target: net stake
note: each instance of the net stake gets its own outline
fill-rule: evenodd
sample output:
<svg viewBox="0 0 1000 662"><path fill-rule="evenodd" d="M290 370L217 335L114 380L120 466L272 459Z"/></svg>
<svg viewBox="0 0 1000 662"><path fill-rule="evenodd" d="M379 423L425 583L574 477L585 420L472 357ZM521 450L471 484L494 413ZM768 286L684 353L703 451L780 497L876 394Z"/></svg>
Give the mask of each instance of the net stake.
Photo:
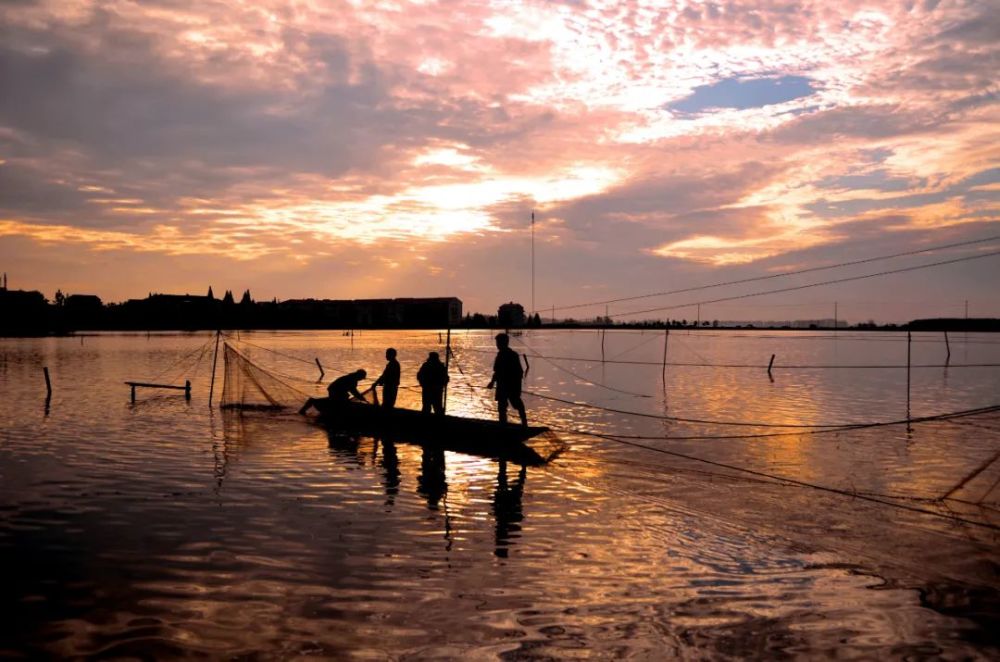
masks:
<svg viewBox="0 0 1000 662"><path fill-rule="evenodd" d="M213 360L212 375L210 385L210 391L208 403L209 408L211 408L214 391L214 384L216 372L219 342L221 335L221 330L217 330Z"/></svg>

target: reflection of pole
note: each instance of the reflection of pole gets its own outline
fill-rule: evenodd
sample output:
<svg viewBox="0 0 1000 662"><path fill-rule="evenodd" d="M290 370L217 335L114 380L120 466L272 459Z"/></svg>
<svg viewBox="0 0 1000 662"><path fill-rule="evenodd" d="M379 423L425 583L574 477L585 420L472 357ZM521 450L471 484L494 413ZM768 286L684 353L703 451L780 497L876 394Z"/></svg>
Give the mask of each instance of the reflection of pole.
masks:
<svg viewBox="0 0 1000 662"><path fill-rule="evenodd" d="M216 372L219 342L221 335L221 330L217 330L217 333L213 361L212 373L210 385L210 391L208 405L211 408L214 391L214 384Z"/></svg>
<svg viewBox="0 0 1000 662"><path fill-rule="evenodd" d="M45 402L44 411L46 416L49 414L51 398L52 396L52 390L49 372L47 365L43 370L47 392Z"/></svg>
<svg viewBox="0 0 1000 662"><path fill-rule="evenodd" d="M446 342L446 357L445 361L446 377L448 378L451 353L450 336L451 338L450 320L447 331ZM448 388L448 380L446 379L442 402L442 414L446 413Z"/></svg>

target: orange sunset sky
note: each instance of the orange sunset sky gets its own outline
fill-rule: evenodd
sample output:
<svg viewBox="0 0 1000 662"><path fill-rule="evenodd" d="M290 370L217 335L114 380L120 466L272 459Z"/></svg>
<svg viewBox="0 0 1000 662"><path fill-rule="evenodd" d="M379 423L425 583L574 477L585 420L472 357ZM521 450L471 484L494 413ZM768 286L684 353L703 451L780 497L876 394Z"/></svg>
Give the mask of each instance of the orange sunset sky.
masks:
<svg viewBox="0 0 1000 662"><path fill-rule="evenodd" d="M14 288L99 294L106 302L167 292L250 291L257 298L459 296L469 311L489 312L511 298L530 308L530 213L535 210L537 308L681 288L1000 235L1000 85L1000 10L988 0L802 2L755 0L708 2L304 2L22 0L0 4L0 265ZM702 319L790 319L831 315L834 300L848 321L964 314L1000 316L1000 257L994 256L915 272L702 308ZM616 304L611 314L997 251L996 242L731 289ZM693 308L645 315L693 318ZM574 314L604 314L603 306Z"/></svg>

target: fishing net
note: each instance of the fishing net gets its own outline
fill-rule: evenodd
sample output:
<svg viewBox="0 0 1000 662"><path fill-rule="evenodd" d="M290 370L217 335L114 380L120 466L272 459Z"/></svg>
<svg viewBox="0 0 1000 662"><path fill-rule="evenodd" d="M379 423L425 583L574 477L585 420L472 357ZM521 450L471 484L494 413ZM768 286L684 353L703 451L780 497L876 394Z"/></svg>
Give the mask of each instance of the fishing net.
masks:
<svg viewBox="0 0 1000 662"><path fill-rule="evenodd" d="M303 384L292 385L292 381L300 381L295 378L276 374L257 365L248 357L226 341L224 345L224 379L220 405L221 409L266 410L277 410L301 407L307 398L317 396L316 387Z"/></svg>

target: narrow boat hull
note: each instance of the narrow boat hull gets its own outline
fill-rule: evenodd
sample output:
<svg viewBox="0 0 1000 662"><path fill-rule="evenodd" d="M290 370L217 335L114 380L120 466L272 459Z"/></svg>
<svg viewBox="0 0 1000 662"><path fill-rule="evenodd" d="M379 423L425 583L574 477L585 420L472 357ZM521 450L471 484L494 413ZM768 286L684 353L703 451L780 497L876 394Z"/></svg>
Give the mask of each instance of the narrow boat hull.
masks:
<svg viewBox="0 0 1000 662"><path fill-rule="evenodd" d="M508 460L530 465L543 464L546 460L523 442L550 430L546 427L511 425L502 425L496 421L466 418L447 415L433 415L407 409L386 410L376 406L352 401L345 407L321 412L320 422L332 431L357 434L402 442L408 442L476 455Z"/></svg>

